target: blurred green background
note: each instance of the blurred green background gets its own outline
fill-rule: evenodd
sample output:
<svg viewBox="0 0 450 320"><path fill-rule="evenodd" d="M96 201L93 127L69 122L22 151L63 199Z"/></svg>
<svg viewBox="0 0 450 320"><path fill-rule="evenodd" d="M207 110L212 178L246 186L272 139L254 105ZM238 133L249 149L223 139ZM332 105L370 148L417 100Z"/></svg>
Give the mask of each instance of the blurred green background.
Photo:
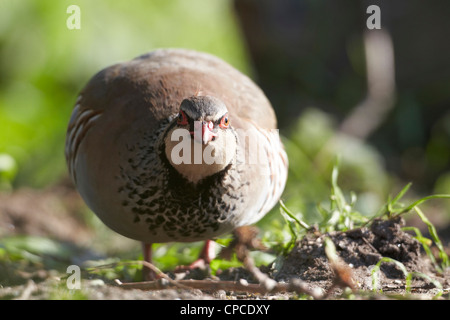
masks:
<svg viewBox="0 0 450 320"><path fill-rule="evenodd" d="M157 48L166 47L184 47L215 54L251 77L263 88L275 108L290 161L289 181L283 199L294 212L302 212L310 222L317 219L316 204L329 198L331 170L338 156L340 164L340 182L343 189L358 193L358 210L368 215L374 214L388 197L412 180L416 194L450 193L450 65L449 61L450 7L447 0L424 4L420 1L359 1L318 1L194 0L66 1L0 0L0 188L7 193L29 187L43 190L59 184L67 184L64 148L66 127L78 92L97 71L111 64L130 59ZM341 125L365 98L368 91L364 36L368 4L377 4L381 7L382 26L392 39L395 61L395 97L382 119L363 138L341 129ZM65 9L73 3L81 8L81 29L69 30L65 23L70 16ZM443 227L449 219L448 204L438 202L438 210ZM266 218L261 225L273 223Z"/></svg>
<svg viewBox="0 0 450 320"><path fill-rule="evenodd" d="M111 64L130 59L158 47L185 47L213 53L229 61L241 70L248 70L242 42L228 1L219 0L206 5L204 1L134 1L129 2L83 1L18 1L0 0L0 152L13 157L18 169L15 178L6 177L15 187L24 186L42 187L59 180L65 172L65 164L63 156L65 132L72 107L78 92L94 73ZM65 12L70 4L77 4L81 10L81 29L68 30L66 22L70 15Z"/></svg>

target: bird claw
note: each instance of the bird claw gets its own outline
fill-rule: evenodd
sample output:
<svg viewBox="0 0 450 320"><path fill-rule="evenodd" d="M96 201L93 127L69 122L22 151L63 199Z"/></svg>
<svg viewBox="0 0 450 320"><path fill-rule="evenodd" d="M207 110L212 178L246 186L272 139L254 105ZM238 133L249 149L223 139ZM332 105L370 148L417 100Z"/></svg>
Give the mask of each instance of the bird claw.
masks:
<svg viewBox="0 0 450 320"><path fill-rule="evenodd" d="M175 273L179 273L191 271L195 269L198 269L205 270L209 264L205 259L201 258L200 258L189 265L185 266L177 266L174 271Z"/></svg>
<svg viewBox="0 0 450 320"><path fill-rule="evenodd" d="M177 266L174 271L177 279L196 279L198 280L203 279L211 275L211 270L209 266L209 262L203 258L199 258L199 259L195 261L189 265L181 266Z"/></svg>
<svg viewBox="0 0 450 320"><path fill-rule="evenodd" d="M185 266L180 266L176 267L174 271L175 273L190 272L196 269L204 270L208 269L209 271L209 266L210 262L214 259L215 255L215 243L210 240L206 240L205 243L204 247L203 247L199 256L198 259L189 265Z"/></svg>

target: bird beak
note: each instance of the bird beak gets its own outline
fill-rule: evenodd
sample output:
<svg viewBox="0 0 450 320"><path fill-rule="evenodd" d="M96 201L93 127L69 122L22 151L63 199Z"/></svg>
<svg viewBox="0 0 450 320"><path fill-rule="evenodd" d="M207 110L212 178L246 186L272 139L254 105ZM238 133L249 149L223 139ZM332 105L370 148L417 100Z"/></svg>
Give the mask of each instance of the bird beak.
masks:
<svg viewBox="0 0 450 320"><path fill-rule="evenodd" d="M206 145L209 142L215 137L218 135L213 131L214 125L212 121L195 121L194 124L194 131L193 133L194 137L194 141L201 143Z"/></svg>

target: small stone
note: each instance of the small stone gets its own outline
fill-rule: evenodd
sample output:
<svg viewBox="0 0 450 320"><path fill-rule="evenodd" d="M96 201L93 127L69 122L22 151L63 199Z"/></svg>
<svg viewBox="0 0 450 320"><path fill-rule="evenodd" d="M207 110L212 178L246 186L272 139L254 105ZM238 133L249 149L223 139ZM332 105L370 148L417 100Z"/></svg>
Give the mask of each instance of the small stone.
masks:
<svg viewBox="0 0 450 320"><path fill-rule="evenodd" d="M244 279L241 279L240 278L239 283L244 286L248 286L248 281Z"/></svg>
<svg viewBox="0 0 450 320"><path fill-rule="evenodd" d="M89 283L92 287L93 286L97 287L105 285L104 281L101 279L93 279L95 280L90 280Z"/></svg>

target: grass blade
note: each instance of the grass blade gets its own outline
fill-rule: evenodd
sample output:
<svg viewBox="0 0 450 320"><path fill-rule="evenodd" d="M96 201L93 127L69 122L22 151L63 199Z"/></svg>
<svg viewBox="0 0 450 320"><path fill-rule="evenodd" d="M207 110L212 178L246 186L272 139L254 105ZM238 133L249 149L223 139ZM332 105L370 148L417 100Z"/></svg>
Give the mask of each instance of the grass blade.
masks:
<svg viewBox="0 0 450 320"><path fill-rule="evenodd" d="M378 274L382 263L393 263L398 267L399 267L405 276L406 280L406 285L405 285L407 292L411 289L410 288L411 276L409 276L409 272L407 271L405 266L400 262L391 258L387 257L382 257L378 262L373 268L371 272L372 280L372 284L373 290L376 294L376 292L382 293L382 289L378 290Z"/></svg>
<svg viewBox="0 0 450 320"><path fill-rule="evenodd" d="M444 194L439 194L435 195L427 196L418 200L414 202L410 205L399 211L396 215L402 214L403 213L408 212L424 202L431 199L446 199L444 198L450 199L450 195Z"/></svg>
<svg viewBox="0 0 450 320"><path fill-rule="evenodd" d="M414 238L419 241L427 255L431 261L434 267L440 272L442 272L441 268L440 267L437 263L435 258L431 251L430 247L432 244L432 240L429 239L423 236L421 232L418 228L414 227L403 227L402 230L405 231L414 231L416 235Z"/></svg>
<svg viewBox="0 0 450 320"><path fill-rule="evenodd" d="M287 208L282 200L279 201L281 207L285 213L289 216L289 218L293 220L300 226L306 230L310 230L310 226L301 220L300 220Z"/></svg>
<svg viewBox="0 0 450 320"><path fill-rule="evenodd" d="M444 269L450 266L449 261L448 255L447 255L440 239L437 234L437 232L434 226L419 208L419 207L415 206L414 208L416 212L424 223L427 225L428 229L429 232L439 251L439 256L442 261L441 264L442 268Z"/></svg>

